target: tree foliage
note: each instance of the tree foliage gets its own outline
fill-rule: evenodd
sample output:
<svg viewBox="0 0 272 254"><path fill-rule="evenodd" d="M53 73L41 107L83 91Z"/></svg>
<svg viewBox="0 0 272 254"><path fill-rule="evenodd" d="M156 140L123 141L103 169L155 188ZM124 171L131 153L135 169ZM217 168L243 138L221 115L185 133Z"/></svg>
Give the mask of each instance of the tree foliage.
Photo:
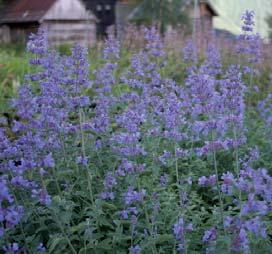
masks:
<svg viewBox="0 0 272 254"><path fill-rule="evenodd" d="M132 14L131 20L138 24L151 25L155 25L159 28L161 32L164 32L167 26L177 27L178 26L184 25L188 26L189 20L187 13L185 11L185 4L189 1L181 0L144 0Z"/></svg>
<svg viewBox="0 0 272 254"><path fill-rule="evenodd" d="M272 39L272 15L268 16L266 20L268 24L269 28L269 38Z"/></svg>

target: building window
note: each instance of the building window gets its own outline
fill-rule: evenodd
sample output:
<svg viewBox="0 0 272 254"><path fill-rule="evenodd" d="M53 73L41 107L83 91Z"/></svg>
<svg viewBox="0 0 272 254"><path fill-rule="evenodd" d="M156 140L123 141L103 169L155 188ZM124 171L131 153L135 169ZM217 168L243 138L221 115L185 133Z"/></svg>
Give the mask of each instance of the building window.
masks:
<svg viewBox="0 0 272 254"><path fill-rule="evenodd" d="M96 5L96 11L102 11L102 5Z"/></svg>
<svg viewBox="0 0 272 254"><path fill-rule="evenodd" d="M111 7L108 3L106 6L105 4L105 9L106 11L110 11L111 9Z"/></svg>
<svg viewBox="0 0 272 254"><path fill-rule="evenodd" d="M27 11L23 13L22 17L24 18L28 16L29 12Z"/></svg>

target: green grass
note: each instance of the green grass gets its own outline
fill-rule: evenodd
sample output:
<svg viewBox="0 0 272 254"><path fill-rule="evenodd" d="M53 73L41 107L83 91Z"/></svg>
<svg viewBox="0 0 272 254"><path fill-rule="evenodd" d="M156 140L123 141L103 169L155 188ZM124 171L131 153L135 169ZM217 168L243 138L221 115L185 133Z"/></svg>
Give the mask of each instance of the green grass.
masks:
<svg viewBox="0 0 272 254"><path fill-rule="evenodd" d="M24 75L29 72L29 67L27 57L24 53L20 53L17 51L9 49L11 48L4 49L2 45L0 48L0 115L7 111L10 99L15 95L18 88L23 81Z"/></svg>

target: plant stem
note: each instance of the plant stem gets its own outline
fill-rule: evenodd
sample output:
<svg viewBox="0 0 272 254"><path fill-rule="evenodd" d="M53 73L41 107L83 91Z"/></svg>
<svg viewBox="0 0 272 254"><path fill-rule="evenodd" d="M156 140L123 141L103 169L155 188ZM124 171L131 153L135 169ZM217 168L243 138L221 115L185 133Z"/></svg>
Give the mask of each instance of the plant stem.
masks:
<svg viewBox="0 0 272 254"><path fill-rule="evenodd" d="M219 176L217 163L216 152L214 146L214 137L213 130L211 134L212 138L212 147L213 157L214 165L214 169L216 176L216 184L219 200L220 206L220 210L222 223L223 229L224 227L224 214L223 205L222 196L219 183ZM225 233L225 228L224 231Z"/></svg>
<svg viewBox="0 0 272 254"><path fill-rule="evenodd" d="M56 186L59 196L61 196L61 189L58 181L56 171L54 166L52 170L53 171L54 177L54 179Z"/></svg>
<svg viewBox="0 0 272 254"><path fill-rule="evenodd" d="M19 220L19 224L20 228L21 231L25 241L25 245L26 249L28 252L29 253L30 253L29 250L28 242L26 240L26 234L25 234L21 220ZM11 190L13 194L14 200L17 207L19 207L19 203L17 198L16 196L13 188L11 188Z"/></svg>
<svg viewBox="0 0 272 254"><path fill-rule="evenodd" d="M239 153L238 144L237 131L235 125L233 127L234 138L235 146L235 157L236 171L237 179L238 179L240 175L239 160ZM239 190L239 197L240 205L241 207L242 196L240 188Z"/></svg>
<svg viewBox="0 0 272 254"><path fill-rule="evenodd" d="M86 158L86 154L85 143L83 127L82 125L84 120L84 114L82 110L79 111L80 125L81 136L82 148L82 154L84 159ZM92 177L89 171L89 168L87 164L86 166L86 170L88 186L89 191L90 195L90 198L93 205L94 203L94 202L92 190Z"/></svg>
<svg viewBox="0 0 272 254"><path fill-rule="evenodd" d="M57 223L58 224L60 229L61 229L61 231L65 237L66 240L73 254L77 254L77 253L72 244L65 231L60 221L57 216L57 215L53 209L53 211L54 215Z"/></svg>
<svg viewBox="0 0 272 254"><path fill-rule="evenodd" d="M251 107L252 105L251 106L252 102L253 86L253 70L254 72L253 67L252 65L250 68L250 73L249 88L249 105L247 106Z"/></svg>
<svg viewBox="0 0 272 254"><path fill-rule="evenodd" d="M177 144L175 144L175 164L176 176L177 186L179 186L179 177L178 166L177 151Z"/></svg>

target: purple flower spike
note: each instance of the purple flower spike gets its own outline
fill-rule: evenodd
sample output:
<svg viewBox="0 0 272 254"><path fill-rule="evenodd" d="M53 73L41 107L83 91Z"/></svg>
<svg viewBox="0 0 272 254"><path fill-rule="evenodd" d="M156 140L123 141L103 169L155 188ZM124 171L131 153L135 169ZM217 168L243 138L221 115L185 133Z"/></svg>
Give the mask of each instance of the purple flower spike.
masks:
<svg viewBox="0 0 272 254"><path fill-rule="evenodd" d="M125 203L126 205L130 205L136 202L142 202L144 197L145 197L146 192L143 188L140 192L135 191L133 187L130 186L128 189L128 190L125 194Z"/></svg>
<svg viewBox="0 0 272 254"><path fill-rule="evenodd" d="M11 243L13 244L9 244L2 249L4 249L6 254L18 254L20 253L20 249L18 243Z"/></svg>
<svg viewBox="0 0 272 254"><path fill-rule="evenodd" d="M208 243L216 240L217 232L215 228L214 227L210 229L205 231L203 238L202 237L203 242L207 242Z"/></svg>
<svg viewBox="0 0 272 254"><path fill-rule="evenodd" d="M45 157L43 161L44 167L50 168L54 168L55 167L55 163L53 157L52 158L52 153L51 153L46 156Z"/></svg>
<svg viewBox="0 0 272 254"><path fill-rule="evenodd" d="M254 11L250 11L246 10L243 14L241 18L242 22L243 20L242 30L246 32L252 32L255 24L254 19L255 14Z"/></svg>
<svg viewBox="0 0 272 254"><path fill-rule="evenodd" d="M183 218L180 218L176 224L174 225L173 232L175 236L176 239L178 240L182 240L184 236L184 222Z"/></svg>
<svg viewBox="0 0 272 254"><path fill-rule="evenodd" d="M141 254L141 249L139 245L134 245L136 246L132 246L130 249L130 252L128 253L133 254Z"/></svg>

